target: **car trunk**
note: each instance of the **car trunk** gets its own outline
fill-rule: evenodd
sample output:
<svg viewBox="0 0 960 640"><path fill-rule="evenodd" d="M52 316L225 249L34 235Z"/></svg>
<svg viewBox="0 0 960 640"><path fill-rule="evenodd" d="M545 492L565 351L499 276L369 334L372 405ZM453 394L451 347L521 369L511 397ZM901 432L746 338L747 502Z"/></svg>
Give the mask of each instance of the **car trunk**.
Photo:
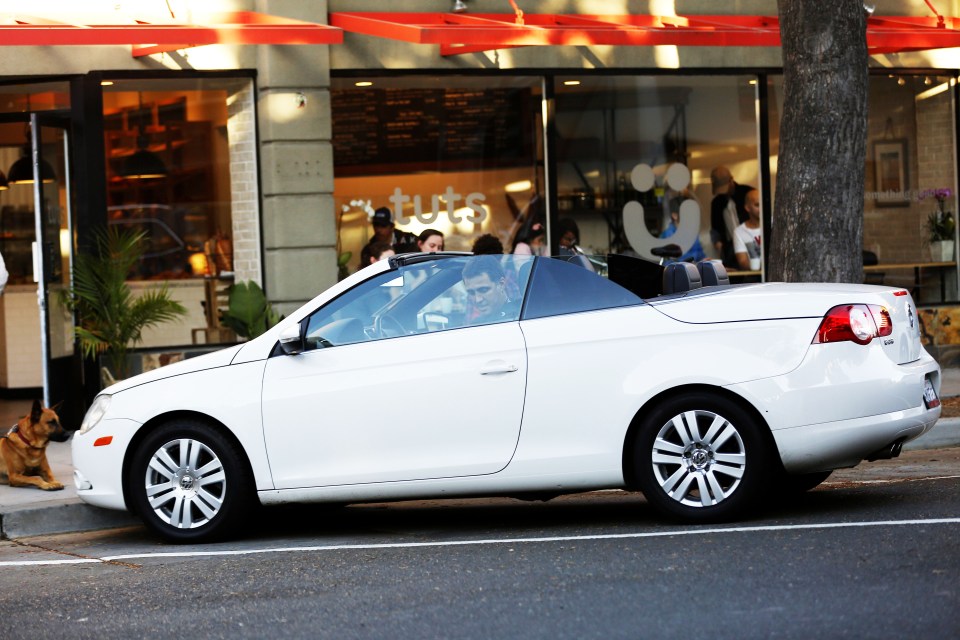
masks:
<svg viewBox="0 0 960 640"><path fill-rule="evenodd" d="M737 286L693 293L686 296L646 300L658 311L677 321L694 324L708 324L722 322L744 322L782 318L821 318L833 307L844 304L871 304L884 306L890 314L893 334L874 339L891 360L899 364L915 361L920 357L922 346L920 336L919 320L913 299L906 290L868 285L821 283L790 284L786 283L766 283L754 285Z"/></svg>

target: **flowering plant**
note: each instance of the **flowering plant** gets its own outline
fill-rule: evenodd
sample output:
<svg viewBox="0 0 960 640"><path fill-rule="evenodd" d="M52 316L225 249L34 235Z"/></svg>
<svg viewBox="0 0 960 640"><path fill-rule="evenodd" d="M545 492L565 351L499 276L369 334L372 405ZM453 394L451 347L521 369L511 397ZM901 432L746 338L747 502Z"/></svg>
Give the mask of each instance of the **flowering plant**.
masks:
<svg viewBox="0 0 960 640"><path fill-rule="evenodd" d="M954 239L955 221L952 212L945 210L946 200L952 196L952 190L948 188L941 188L928 190L921 194L921 199L928 197L932 197L936 199L937 203L936 209L928 215L927 222L927 227L930 237L930 242Z"/></svg>

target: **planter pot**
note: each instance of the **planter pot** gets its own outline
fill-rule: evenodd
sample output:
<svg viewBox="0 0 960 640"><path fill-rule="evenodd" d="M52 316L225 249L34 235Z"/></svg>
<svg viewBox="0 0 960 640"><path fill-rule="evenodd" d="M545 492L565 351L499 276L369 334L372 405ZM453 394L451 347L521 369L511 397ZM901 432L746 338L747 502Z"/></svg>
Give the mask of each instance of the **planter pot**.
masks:
<svg viewBox="0 0 960 640"><path fill-rule="evenodd" d="M930 250L931 260L935 262L948 262L954 260L954 240L943 240L941 241L934 241L930 242Z"/></svg>

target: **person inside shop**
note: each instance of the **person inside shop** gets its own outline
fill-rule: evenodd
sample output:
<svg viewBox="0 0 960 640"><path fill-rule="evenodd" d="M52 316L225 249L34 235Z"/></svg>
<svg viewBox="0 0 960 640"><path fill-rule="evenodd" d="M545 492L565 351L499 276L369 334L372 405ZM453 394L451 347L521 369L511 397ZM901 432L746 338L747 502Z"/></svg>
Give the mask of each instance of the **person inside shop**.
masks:
<svg viewBox="0 0 960 640"><path fill-rule="evenodd" d="M559 250L559 255L585 255L578 245L580 236L578 226L575 221L569 218L561 218L558 222Z"/></svg>
<svg viewBox="0 0 960 640"><path fill-rule="evenodd" d="M735 257L739 268L743 270L757 270L761 269L762 243L762 225L760 199L759 191L754 189L746 193L745 205L748 215L748 219L736 227L733 241Z"/></svg>
<svg viewBox="0 0 960 640"><path fill-rule="evenodd" d="M5 266L5 263L1 253L0 256L0 294L1 296L9 278L9 274Z"/></svg>
<svg viewBox="0 0 960 640"><path fill-rule="evenodd" d="M384 242L373 242L369 247L369 262L366 264L372 264L381 260L387 259L395 255L395 252L391 244Z"/></svg>
<svg viewBox="0 0 960 640"><path fill-rule="evenodd" d="M670 211L670 221L668 225L660 235L660 239L672 237L678 229L680 215L679 210L682 201L690 198L690 194L684 194L671 199L668 204ZM701 244L698 236L691 247L676 260L697 262L707 257Z"/></svg>
<svg viewBox="0 0 960 640"><path fill-rule="evenodd" d="M426 229L421 233L417 239L417 245L418 251L428 253L440 252L444 250L444 237L443 233L435 229Z"/></svg>
<svg viewBox="0 0 960 640"><path fill-rule="evenodd" d="M482 324L513 320L519 315L514 301L508 295L506 285L506 277L497 257L490 255L484 255L467 263L462 272L462 281L467 293L468 309L467 316L469 324Z"/></svg>
<svg viewBox="0 0 960 640"><path fill-rule="evenodd" d="M734 232L738 225L746 221L749 216L745 208L745 201L746 195L754 187L739 184L735 181L729 168L721 165L714 168L711 172L711 181L713 196L711 203L711 240L718 254L725 265L732 267L737 265L737 260L734 256L733 243Z"/></svg>
<svg viewBox="0 0 960 640"><path fill-rule="evenodd" d="M370 246L376 242L390 244L397 253L404 252L400 249L415 245L417 238L414 234L396 229L394 224L392 211L387 207L381 207L376 209L371 217L371 222L373 229L373 236L361 251L361 267L371 264Z"/></svg>
<svg viewBox="0 0 960 640"><path fill-rule="evenodd" d="M518 255L532 255L541 256L545 254L546 240L546 230L543 224L536 222L529 227L529 230L525 231L521 230L516 236L512 253Z"/></svg>
<svg viewBox="0 0 960 640"><path fill-rule="evenodd" d="M502 255L504 251L503 243L493 234L488 233L480 236L474 241L472 248L472 253L476 255Z"/></svg>

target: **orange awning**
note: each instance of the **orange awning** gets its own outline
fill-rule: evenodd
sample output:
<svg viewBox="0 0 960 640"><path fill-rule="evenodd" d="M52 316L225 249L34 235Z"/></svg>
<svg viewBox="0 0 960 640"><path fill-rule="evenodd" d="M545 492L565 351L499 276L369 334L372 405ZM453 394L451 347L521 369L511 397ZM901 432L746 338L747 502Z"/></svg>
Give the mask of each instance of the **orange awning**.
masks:
<svg viewBox="0 0 960 640"><path fill-rule="evenodd" d="M420 44L439 44L441 55L448 55L519 46L576 45L612 45L635 46L671 45L682 46L780 46L779 21L776 16L706 16L508 14L335 12L330 14L330 24L350 32ZM867 42L870 53L889 53L953 47L960 47L960 21L956 18L880 17L868 19Z"/></svg>
<svg viewBox="0 0 960 640"><path fill-rule="evenodd" d="M129 23L111 24L72 24L41 17L17 16L6 23L0 23L0 45L11 46L80 45L132 45L134 58L189 47L216 44L256 44L279 45L337 44L342 42L343 34L340 28L253 12L234 12L208 16L201 20L185 23L173 20L169 22L150 22L134 20Z"/></svg>

